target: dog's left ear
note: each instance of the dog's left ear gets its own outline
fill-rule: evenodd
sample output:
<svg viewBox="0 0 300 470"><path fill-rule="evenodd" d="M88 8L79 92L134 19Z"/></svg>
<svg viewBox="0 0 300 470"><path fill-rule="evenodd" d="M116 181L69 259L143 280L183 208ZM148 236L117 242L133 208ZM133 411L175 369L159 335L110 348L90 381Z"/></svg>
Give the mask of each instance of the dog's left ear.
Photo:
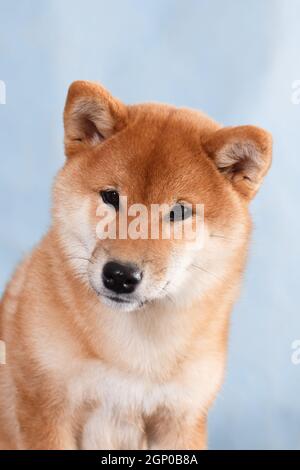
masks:
<svg viewBox="0 0 300 470"><path fill-rule="evenodd" d="M240 126L238 127L229 127L220 129L213 133L203 142L203 146L208 155L214 162L219 170L232 184L235 189L243 196L248 199L252 199L258 190L270 166L272 157L272 138L269 132L254 126Z"/></svg>
<svg viewBox="0 0 300 470"><path fill-rule="evenodd" d="M77 81L71 84L69 89L64 112L65 144L65 152L67 156L71 156L85 149L93 147L111 136L120 130L126 125L127 119L127 109L125 105L111 95L107 90L97 83L86 81Z"/></svg>

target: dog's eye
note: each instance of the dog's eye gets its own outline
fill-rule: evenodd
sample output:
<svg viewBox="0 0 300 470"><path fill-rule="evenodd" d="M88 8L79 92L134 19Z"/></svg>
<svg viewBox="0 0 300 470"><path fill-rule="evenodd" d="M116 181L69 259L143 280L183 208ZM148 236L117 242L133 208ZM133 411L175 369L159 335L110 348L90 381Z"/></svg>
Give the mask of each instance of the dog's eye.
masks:
<svg viewBox="0 0 300 470"><path fill-rule="evenodd" d="M193 212L191 207L188 206L183 204L177 203L172 209L168 215L168 219L172 222L178 221L182 221L192 216Z"/></svg>
<svg viewBox="0 0 300 470"><path fill-rule="evenodd" d="M119 208L119 194L117 191L113 190L103 190L105 191L101 191L100 194L104 203L113 206L117 211Z"/></svg>

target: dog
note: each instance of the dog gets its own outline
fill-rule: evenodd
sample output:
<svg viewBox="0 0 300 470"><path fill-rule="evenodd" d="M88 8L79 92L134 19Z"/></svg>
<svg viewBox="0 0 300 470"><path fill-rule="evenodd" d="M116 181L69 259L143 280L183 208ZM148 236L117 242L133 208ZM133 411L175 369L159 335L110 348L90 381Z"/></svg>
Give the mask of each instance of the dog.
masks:
<svg viewBox="0 0 300 470"><path fill-rule="evenodd" d="M230 313L239 291L251 233L251 220L248 208L271 164L272 138L268 132L255 126L224 127L198 111L161 104L124 105L98 83L76 80L69 89L64 112L65 146L66 162L56 178L53 191L52 223L48 232L39 244L17 269L3 296L0 313L0 339L6 343L6 365L0 365L0 449L207 449L207 414L222 383L225 366ZM170 226L179 226L196 217L186 209L187 204L201 204L205 208L201 247L197 236L191 239L161 238L99 237L97 231L99 208L121 212L120 197L126 197L130 206L141 203L148 208L153 204L166 204L174 209L169 212Z"/></svg>

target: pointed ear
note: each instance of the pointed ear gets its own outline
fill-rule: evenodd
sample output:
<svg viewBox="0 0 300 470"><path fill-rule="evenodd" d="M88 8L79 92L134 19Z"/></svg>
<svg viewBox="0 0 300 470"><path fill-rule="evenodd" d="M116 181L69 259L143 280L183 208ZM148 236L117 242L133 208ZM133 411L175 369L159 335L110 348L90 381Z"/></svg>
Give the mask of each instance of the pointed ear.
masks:
<svg viewBox="0 0 300 470"><path fill-rule="evenodd" d="M214 162L221 173L230 180L235 189L248 199L254 197L262 182L263 178L266 174L270 166L272 157L272 137L267 131L253 126L241 126L235 127L222 128L210 135L203 144L203 146L209 156Z"/></svg>
<svg viewBox="0 0 300 470"><path fill-rule="evenodd" d="M120 130L126 125L127 119L127 109L125 105L118 100L112 97L108 91L99 84L87 81L76 81L70 86L67 97L64 113L65 143L65 154L69 156L98 144Z"/></svg>

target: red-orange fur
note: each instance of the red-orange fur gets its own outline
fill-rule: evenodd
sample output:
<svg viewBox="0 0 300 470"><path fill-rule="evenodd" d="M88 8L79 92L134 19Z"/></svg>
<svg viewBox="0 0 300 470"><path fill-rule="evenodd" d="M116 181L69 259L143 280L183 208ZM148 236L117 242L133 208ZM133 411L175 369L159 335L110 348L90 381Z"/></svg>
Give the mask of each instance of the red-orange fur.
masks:
<svg viewBox="0 0 300 470"><path fill-rule="evenodd" d="M132 446L159 448L206 448L206 414L221 385L226 356L229 315L237 295L246 257L251 224L247 207L271 162L271 139L265 131L251 127L224 129L204 115L190 110L155 104L127 106L116 100L99 85L76 81L70 89L65 111L66 151L68 158L57 178L54 188L53 220L50 230L28 258L19 268L7 288L1 304L0 317L0 338L6 342L8 364L0 366L0 448L21 449L73 449L81 447L81 437L87 416L101 404L95 399L81 400L70 407L69 370L78 364L93 361L121 374L159 386L171 382L181 386L195 361L204 372L200 375L199 390L202 402L194 425L184 422L180 402L176 413L170 412L165 401L149 414L139 409L131 410L129 419L141 430L142 440ZM60 229L65 213L76 213L76 204L81 198L89 201L88 215L89 230L95 231L97 220L96 213L100 189L111 185L121 187L127 195L129 203L172 203L174 196L205 205L205 220L211 234L220 234L220 250L230 250L230 262L224 261L224 273L209 280L209 287L198 297L191 292L191 302L184 307L168 305L164 310L164 301L154 303L138 312L109 312L86 282L75 272L66 250L69 241L64 239ZM97 242L93 256L102 256L103 250L122 260L140 262L147 256L151 269L163 276L174 249L180 254L184 247L184 241L166 240L106 240ZM243 164L227 171L218 168L217 152L235 139L239 142L254 142L262 162L255 175L255 181L244 176L249 168ZM100 144L93 146L90 140L101 122L74 117L73 108L78 98L92 102L95 109L105 109L106 115ZM116 344L114 326L109 330L108 322L117 322L117 316L130 316L132 339L141 349L136 352ZM210 372L214 382L209 384L204 364L217 364ZM78 128L82 131L81 141L75 138ZM146 337L144 353L140 338ZM47 356L47 350L55 352L53 358ZM239 226L239 235L235 238L235 228Z"/></svg>

